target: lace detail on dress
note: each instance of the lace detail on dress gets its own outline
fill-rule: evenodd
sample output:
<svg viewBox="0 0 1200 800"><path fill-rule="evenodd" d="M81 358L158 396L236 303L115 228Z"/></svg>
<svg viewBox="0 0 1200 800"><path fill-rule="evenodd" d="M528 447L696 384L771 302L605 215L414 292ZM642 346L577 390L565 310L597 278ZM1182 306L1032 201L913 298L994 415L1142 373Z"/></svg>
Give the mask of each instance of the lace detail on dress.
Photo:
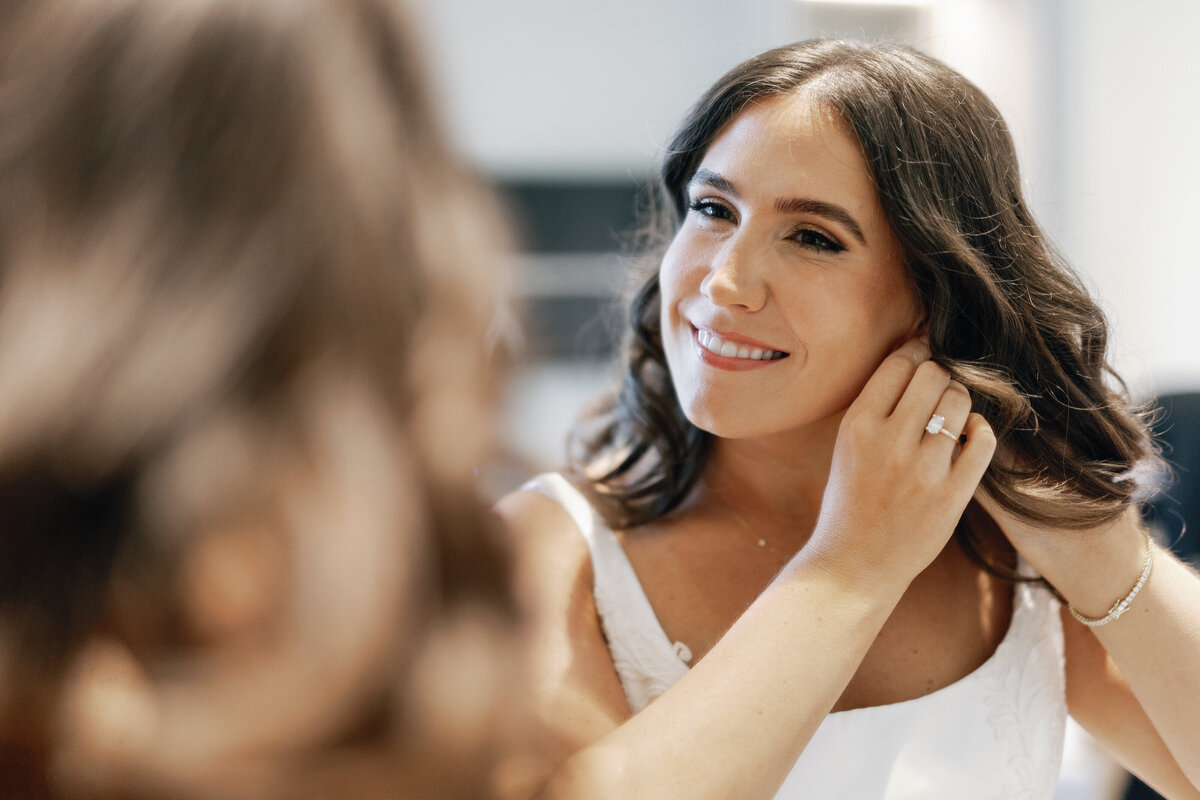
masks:
<svg viewBox="0 0 1200 800"><path fill-rule="evenodd" d="M1012 778L993 796L994 800L1022 800L1049 797L1057 783L1063 749L1066 719L1063 634L1058 614L1059 602L1050 596L1038 597L1033 593L1046 590L1023 583L1016 588L1014 602L1025 605L1023 610L1015 609L1011 641L1012 651L1006 659L993 659L993 667L983 677L983 700L989 711L988 720L997 744L1007 756Z"/></svg>

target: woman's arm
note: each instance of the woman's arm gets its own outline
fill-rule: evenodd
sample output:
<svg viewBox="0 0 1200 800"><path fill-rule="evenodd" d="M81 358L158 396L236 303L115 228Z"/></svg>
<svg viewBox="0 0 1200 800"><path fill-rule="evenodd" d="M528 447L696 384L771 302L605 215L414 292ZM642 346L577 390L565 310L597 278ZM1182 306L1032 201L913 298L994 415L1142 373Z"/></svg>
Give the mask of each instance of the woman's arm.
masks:
<svg viewBox="0 0 1200 800"><path fill-rule="evenodd" d="M1170 798L1200 798L1200 577L1165 550L1154 545L1152 573L1123 616L1104 625L1089 629L1064 612L1068 701L1072 715L1132 771ZM1132 509L1115 523L1090 531L1044 532L1019 522L985 498L981 500L1022 555L1084 616L1103 617L1137 580L1143 564L1145 541L1136 511Z"/></svg>
<svg viewBox="0 0 1200 800"><path fill-rule="evenodd" d="M535 739L532 747L544 757L544 773L529 795L556 798L772 797L821 721L837 699L903 591L903 587L849 586L843 577L819 565L794 563L771 585L713 649L673 687L636 716L631 716L596 618L585 545L568 518L553 522L552 501L526 495L508 498L501 507L520 537L533 540L574 539L584 551L581 556L565 554L573 546L559 541L551 558L536 556L522 568L530 579L543 578L539 586L525 586L530 623ZM540 520L558 526L555 531L530 528Z"/></svg>
<svg viewBox="0 0 1200 800"><path fill-rule="evenodd" d="M571 798L772 797L841 693L913 577L928 565L944 546L989 461L996 442L979 415L968 415L969 396L932 362L923 343L911 343L886 360L842 422L821 514L811 539L703 659L675 685L636 716L629 717L590 601L590 578L582 539L562 513L549 510L549 501L514 498L500 506L519 537L529 537L523 583L531 601L533 671L540 698L535 704L535 722L554 743L541 796ZM968 440L955 461L953 440L923 433L933 409L950 405ZM537 550L556 537L574 537L577 545L549 544L551 554L575 547L575 555L540 555Z"/></svg>

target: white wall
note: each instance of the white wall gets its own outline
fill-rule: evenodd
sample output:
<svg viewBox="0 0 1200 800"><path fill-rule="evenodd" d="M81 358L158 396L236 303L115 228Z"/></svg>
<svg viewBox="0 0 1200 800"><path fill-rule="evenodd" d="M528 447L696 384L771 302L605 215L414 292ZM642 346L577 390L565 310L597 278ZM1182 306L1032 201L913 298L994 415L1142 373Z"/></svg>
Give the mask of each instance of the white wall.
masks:
<svg viewBox="0 0 1200 800"><path fill-rule="evenodd" d="M1066 214L1060 242L1070 257L1094 282L1115 326L1120 366L1141 393L1200 388L1200 92L1200 50L1195 37L1200 28L1200 4L1182 0L1064 0L1062 130Z"/></svg>
<svg viewBox="0 0 1200 800"><path fill-rule="evenodd" d="M798 37L792 0L749 0L743 3L718 0L606 0L602 2L567 2L563 0L436 0L420 7L434 45L431 53L448 102L449 116L462 147L476 161L497 174L545 175L644 174L654 166L660 149L692 101L722 73L751 54Z"/></svg>

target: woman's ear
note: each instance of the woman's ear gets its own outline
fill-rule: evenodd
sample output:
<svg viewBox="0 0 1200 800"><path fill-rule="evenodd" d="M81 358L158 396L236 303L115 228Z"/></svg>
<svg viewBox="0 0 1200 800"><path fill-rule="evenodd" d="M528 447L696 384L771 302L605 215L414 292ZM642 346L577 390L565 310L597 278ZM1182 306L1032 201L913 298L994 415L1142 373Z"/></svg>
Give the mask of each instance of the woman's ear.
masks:
<svg viewBox="0 0 1200 800"><path fill-rule="evenodd" d="M915 318L913 322L905 332L894 341L889 349L889 354L896 351L906 343L915 339L922 338L928 341L929 328L927 316L922 315Z"/></svg>
<svg viewBox="0 0 1200 800"><path fill-rule="evenodd" d="M928 337L929 333L929 321L928 314L922 310L919 314L915 316L912 326L908 332L908 338Z"/></svg>

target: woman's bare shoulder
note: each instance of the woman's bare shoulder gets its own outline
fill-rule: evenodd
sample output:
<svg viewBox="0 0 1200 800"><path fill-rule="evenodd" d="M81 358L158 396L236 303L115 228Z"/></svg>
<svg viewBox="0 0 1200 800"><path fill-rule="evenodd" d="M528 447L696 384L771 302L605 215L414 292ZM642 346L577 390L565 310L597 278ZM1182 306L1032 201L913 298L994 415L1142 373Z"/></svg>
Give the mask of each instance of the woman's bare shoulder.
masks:
<svg viewBox="0 0 1200 800"><path fill-rule="evenodd" d="M587 559L587 546L581 530L569 511L556 499L528 484L504 496L495 504L494 509L507 526L514 548L523 553L528 550L542 552L548 549L562 556L571 555L577 558Z"/></svg>
<svg viewBox="0 0 1200 800"><path fill-rule="evenodd" d="M567 607L577 608L590 599L593 582L589 552L586 541L571 514L556 500L533 488L523 487L503 497L496 503L495 510L504 523L514 558L515 573L513 577L521 597L541 613L549 606L561 611Z"/></svg>
<svg viewBox="0 0 1200 800"><path fill-rule="evenodd" d="M629 717L629 709L614 668L595 608L591 562L587 543L570 513L554 499L533 489L523 488L502 498L494 507L508 528L514 554L514 581L525 619L526 639L526 663L530 671L532 728L540 749L554 762L603 736Z"/></svg>

